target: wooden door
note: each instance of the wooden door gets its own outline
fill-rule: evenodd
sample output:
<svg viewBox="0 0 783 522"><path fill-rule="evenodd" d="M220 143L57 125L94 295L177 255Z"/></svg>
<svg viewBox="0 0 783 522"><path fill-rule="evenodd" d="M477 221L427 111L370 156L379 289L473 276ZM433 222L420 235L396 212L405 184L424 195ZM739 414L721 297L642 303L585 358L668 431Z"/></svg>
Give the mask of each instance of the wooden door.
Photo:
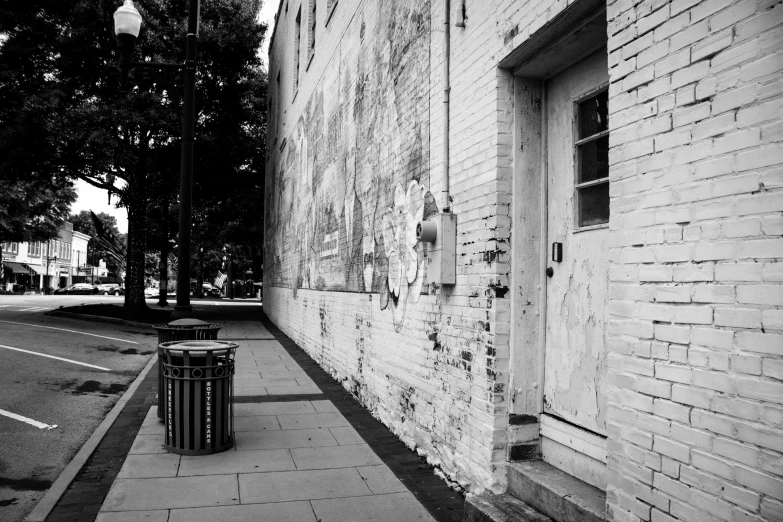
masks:
<svg viewBox="0 0 783 522"><path fill-rule="evenodd" d="M606 312L608 289L609 190L608 177L608 73L606 51L601 50L546 82L546 107L545 126L547 145L546 157L547 193L547 271L542 440L544 458L565 469L571 466L568 462L586 456L590 459L605 462L606 410ZM600 486L603 472L599 469L588 473L583 479ZM579 477L580 472L566 469Z"/></svg>

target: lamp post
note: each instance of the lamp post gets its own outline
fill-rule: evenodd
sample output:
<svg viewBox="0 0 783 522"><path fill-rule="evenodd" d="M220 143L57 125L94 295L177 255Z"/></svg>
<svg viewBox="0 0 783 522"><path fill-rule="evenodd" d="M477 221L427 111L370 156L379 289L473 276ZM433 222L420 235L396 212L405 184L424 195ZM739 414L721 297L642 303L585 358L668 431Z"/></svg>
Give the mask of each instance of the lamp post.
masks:
<svg viewBox="0 0 783 522"><path fill-rule="evenodd" d="M198 290L197 295L202 298L204 297L203 290L203 275L204 253L204 248L202 245L199 249L200 263L199 279L198 286Z"/></svg>
<svg viewBox="0 0 783 522"><path fill-rule="evenodd" d="M190 263L192 199L193 144L194 140L195 78L197 62L197 44L199 21L200 0L189 0L186 42L186 54L184 64L178 64L143 62L131 62L130 58L141 27L141 16L134 6L132 0L125 0L123 5L114 12L115 32L117 36L119 60L123 90L126 86L130 67L176 68L183 71L184 89L181 146L179 237L177 286L177 303L174 309L173 318L192 317L192 307L190 303Z"/></svg>

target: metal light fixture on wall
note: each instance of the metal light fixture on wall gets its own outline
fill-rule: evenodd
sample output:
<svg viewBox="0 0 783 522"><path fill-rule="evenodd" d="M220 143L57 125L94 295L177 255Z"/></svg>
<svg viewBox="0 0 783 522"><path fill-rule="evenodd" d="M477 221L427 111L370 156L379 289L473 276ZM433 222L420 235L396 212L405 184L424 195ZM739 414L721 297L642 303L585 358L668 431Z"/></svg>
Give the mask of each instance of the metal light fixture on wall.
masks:
<svg viewBox="0 0 783 522"><path fill-rule="evenodd" d="M459 28L465 28L465 24L467 16L466 15L466 0L459 0L457 7L457 18L455 26Z"/></svg>

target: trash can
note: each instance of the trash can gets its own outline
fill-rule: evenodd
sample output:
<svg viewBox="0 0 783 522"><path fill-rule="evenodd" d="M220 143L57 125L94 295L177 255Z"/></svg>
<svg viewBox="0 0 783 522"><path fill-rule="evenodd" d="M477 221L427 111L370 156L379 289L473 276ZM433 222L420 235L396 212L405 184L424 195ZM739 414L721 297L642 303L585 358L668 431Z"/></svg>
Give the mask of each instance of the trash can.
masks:
<svg viewBox="0 0 783 522"><path fill-rule="evenodd" d="M233 381L235 352L238 345L227 341L203 340L165 342L161 344L163 375L165 394L162 401L164 405L165 438L164 447L170 452L183 455L203 455L221 452L233 448L234 442Z"/></svg>
<svg viewBox="0 0 783 522"><path fill-rule="evenodd" d="M164 418L163 407L163 399L164 395L163 380L162 355L160 345L165 342L184 340L216 340L218 332L222 327L222 325L212 324L196 319L179 319L166 324L153 325L153 327L158 333L158 354L159 358L158 371L158 397L157 416L162 422Z"/></svg>

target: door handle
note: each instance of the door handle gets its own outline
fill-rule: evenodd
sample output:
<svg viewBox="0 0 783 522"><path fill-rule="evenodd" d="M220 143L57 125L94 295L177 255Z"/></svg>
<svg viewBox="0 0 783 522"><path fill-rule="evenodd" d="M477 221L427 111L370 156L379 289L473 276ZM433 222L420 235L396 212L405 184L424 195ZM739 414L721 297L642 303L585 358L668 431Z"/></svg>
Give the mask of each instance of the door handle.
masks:
<svg viewBox="0 0 783 522"><path fill-rule="evenodd" d="M552 267L548 267L546 270L546 275L551 278L554 274L554 270Z"/></svg>

